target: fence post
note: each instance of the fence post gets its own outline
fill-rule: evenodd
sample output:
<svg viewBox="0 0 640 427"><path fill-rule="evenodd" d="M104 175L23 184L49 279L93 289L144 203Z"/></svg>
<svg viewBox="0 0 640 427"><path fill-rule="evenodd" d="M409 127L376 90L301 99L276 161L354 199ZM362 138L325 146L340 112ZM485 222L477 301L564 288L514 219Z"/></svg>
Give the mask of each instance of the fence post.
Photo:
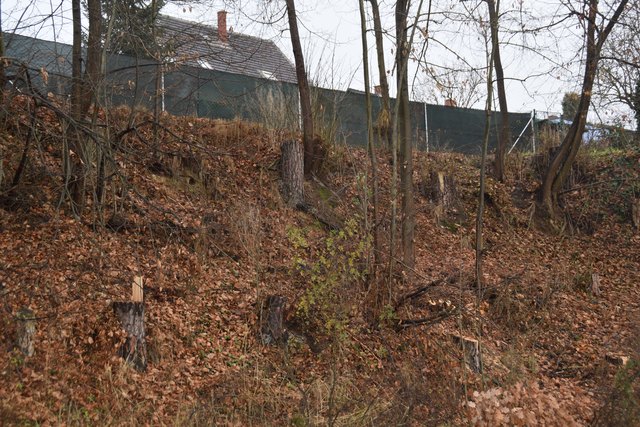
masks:
<svg viewBox="0 0 640 427"><path fill-rule="evenodd" d="M532 138L533 152L535 155L536 151L536 132L535 127L536 111L537 110L533 109L532 114Z"/></svg>

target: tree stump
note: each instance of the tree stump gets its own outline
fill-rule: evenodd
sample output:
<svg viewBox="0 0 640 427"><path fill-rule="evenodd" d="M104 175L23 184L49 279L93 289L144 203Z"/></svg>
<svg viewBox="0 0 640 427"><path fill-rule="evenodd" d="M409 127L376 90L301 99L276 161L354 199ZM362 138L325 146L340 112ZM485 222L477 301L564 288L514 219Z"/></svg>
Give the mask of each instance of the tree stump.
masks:
<svg viewBox="0 0 640 427"><path fill-rule="evenodd" d="M640 198L633 198L631 202L632 206L632 221L633 225L637 231L640 231Z"/></svg>
<svg viewBox="0 0 640 427"><path fill-rule="evenodd" d="M600 296L601 295L600 282L600 278L598 274L596 273L592 273L591 277L592 281L591 286L591 291L592 295L596 296Z"/></svg>
<svg viewBox="0 0 640 427"><path fill-rule="evenodd" d="M455 343L459 345L463 352L465 361L472 370L477 373L481 373L483 368L482 364L482 360L479 341L471 338L464 337L460 335L452 335L452 338Z"/></svg>
<svg viewBox="0 0 640 427"><path fill-rule="evenodd" d="M34 354L34 337L36 329L36 322L34 312L27 308L22 308L16 313L17 329L17 347L25 356L30 357Z"/></svg>
<svg viewBox="0 0 640 427"><path fill-rule="evenodd" d="M264 345L274 344L274 345L286 343L288 337L288 333L284 325L284 314L286 303L286 298L278 295L271 295L263 302L260 308L260 334L261 340Z"/></svg>
<svg viewBox="0 0 640 427"><path fill-rule="evenodd" d="M126 341L120 349L119 354L131 365L138 371L145 371L147 366L147 360L146 337L144 323L144 302L139 302L131 301L129 302L114 302L113 305L114 312L120 321L124 330L127 334Z"/></svg>
<svg viewBox="0 0 640 427"><path fill-rule="evenodd" d="M284 198L288 205L295 208L304 204L304 152L302 144L298 141L294 140L290 140L282 143L281 148L281 174L283 185L282 191Z"/></svg>
<svg viewBox="0 0 640 427"><path fill-rule="evenodd" d="M456 205L456 189L454 175L449 175L442 171L437 172L431 172L429 175L429 182L425 191L428 198L436 205L435 210L435 214L438 222L442 219L446 218L448 213L455 209Z"/></svg>

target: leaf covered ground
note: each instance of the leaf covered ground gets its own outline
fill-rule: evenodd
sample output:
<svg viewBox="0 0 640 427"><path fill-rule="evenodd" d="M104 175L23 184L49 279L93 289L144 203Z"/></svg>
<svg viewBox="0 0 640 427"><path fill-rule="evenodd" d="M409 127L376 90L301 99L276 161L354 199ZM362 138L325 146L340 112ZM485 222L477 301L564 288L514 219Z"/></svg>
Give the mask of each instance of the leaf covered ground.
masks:
<svg viewBox="0 0 640 427"><path fill-rule="evenodd" d="M30 119L26 102L16 102L0 140L5 178L0 203L0 419L5 425L44 424L133 425L143 424L200 425L580 425L637 411L633 359L638 357L640 235L631 224L630 202L639 192L640 154L632 149L582 154L565 195L566 227L562 235L539 231L533 222L533 194L539 179L531 156L513 155L506 184L488 181L484 258L485 289L480 295L473 285L475 216L479 174L477 159L447 153L415 155L416 270L394 277L390 287L370 275L370 245L362 230L370 219L368 161L365 151L342 146L331 147L322 177L307 183L308 200L343 226L332 234L309 214L288 208L280 197L278 167L280 141L291 136L246 123L163 116L158 129L143 111L131 123L128 109L111 111L112 132L122 136L117 146L103 211L90 202L82 218L75 218L61 199L61 125L56 115L44 109L38 114L38 142L31 148L27 170L18 188L6 185L18 164ZM125 337L111 304L128 299L137 276L144 279L149 368L144 374L134 371L116 354ZM286 346L263 345L259 331L261 304L269 294L286 296L292 337ZM456 208L442 216L429 198L430 173L442 171L455 177L457 200ZM27 358L14 348L17 311L26 306L37 316L35 356ZM471 372L452 334L479 339L483 355L483 374ZM387 245L390 218L388 154L380 150L382 230ZM623 368L608 361L607 355L626 355L633 360ZM419 296L394 305L406 294L435 281ZM629 382L632 392L618 397L615 384ZM600 278L600 295L592 293L593 274ZM400 322L421 320L423 324L398 328ZM386 289L381 304L376 286Z"/></svg>

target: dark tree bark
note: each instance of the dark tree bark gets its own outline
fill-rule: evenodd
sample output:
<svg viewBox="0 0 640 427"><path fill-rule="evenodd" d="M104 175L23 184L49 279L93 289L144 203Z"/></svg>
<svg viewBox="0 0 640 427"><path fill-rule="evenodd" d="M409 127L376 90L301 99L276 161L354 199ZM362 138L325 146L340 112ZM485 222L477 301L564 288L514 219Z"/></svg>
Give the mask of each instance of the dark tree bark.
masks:
<svg viewBox="0 0 640 427"><path fill-rule="evenodd" d="M294 208L298 208L304 204L304 157L303 148L299 142L295 140L282 142L281 149L281 173L283 185L283 196L288 205Z"/></svg>
<svg viewBox="0 0 640 427"><path fill-rule="evenodd" d="M387 80L383 40L383 35L378 0L368 0L372 7L372 12L373 18L376 47L377 60L382 99L382 108L377 119L377 125L380 138L386 140L389 148L392 148L392 132L393 126L390 105L389 85Z"/></svg>
<svg viewBox="0 0 640 427"><path fill-rule="evenodd" d="M504 178L505 155L507 147L511 140L511 133L504 78L504 72L501 60L499 42L498 26L499 22L499 8L500 0L486 0L488 6L491 31L492 48L494 53L493 58L496 79L498 99L501 116L501 124L495 158L494 171L495 178L502 182Z"/></svg>
<svg viewBox="0 0 640 427"><path fill-rule="evenodd" d="M82 108L81 113L85 115L96 98L97 88L101 81L102 67L101 63L102 59L102 23L101 0L88 0L87 4L89 21L89 30L87 48L87 57L85 73L83 80Z"/></svg>
<svg viewBox="0 0 640 427"><path fill-rule="evenodd" d="M22 308L16 313L17 331L17 347L25 356L30 357L34 355L34 337L36 330L36 320L33 311L27 308Z"/></svg>
<svg viewBox="0 0 640 427"><path fill-rule="evenodd" d="M76 215L81 215L85 204L85 188L84 147L77 127L72 124L68 128L68 153L65 153L65 166L66 190L70 197L73 211ZM76 124L83 118L83 105L82 52L82 16L80 0L72 0L73 43L72 48L72 74L71 115Z"/></svg>
<svg viewBox="0 0 640 427"><path fill-rule="evenodd" d="M284 313L286 305L286 298L278 295L271 295L261 304L260 311L260 336L261 340L264 345L273 344L285 344L288 338L288 333L285 327L284 320Z"/></svg>
<svg viewBox="0 0 640 427"><path fill-rule="evenodd" d="M313 166L318 167L317 155L314 145L314 126L312 114L310 93L298 28L294 0L286 0L286 5L296 70L300 100L300 104L303 126L304 164L304 168L305 176L310 176L318 171L312 169Z"/></svg>
<svg viewBox="0 0 640 427"><path fill-rule="evenodd" d="M410 47L407 38L407 23L410 0L397 0L395 14L396 22L396 53L397 85L399 89L397 100L399 104L398 119L398 131L400 175L400 186L402 197L402 236L403 262L407 268L412 269L414 265L414 230L413 179L412 143L409 104L408 75L408 69L406 65Z"/></svg>
<svg viewBox="0 0 640 427"><path fill-rule="evenodd" d="M550 164L539 192L541 207L539 214L550 219L556 218L559 210L558 195L574 162L582 142L582 135L584 131L591 99L592 91L602 47L626 7L628 0L622 0L617 7L604 28L598 27L597 20L604 19L598 9L598 0L588 0L586 15L582 13L582 19L586 21L586 56L585 69L579 106L576 115L568 132Z"/></svg>
<svg viewBox="0 0 640 427"><path fill-rule="evenodd" d="M77 215L81 215L84 209L86 198L86 181L87 165L91 163L87 157L83 137L79 131L77 126L85 117L91 105L95 101L96 88L100 81L102 69L101 64L102 55L101 40L101 29L102 17L100 0L88 0L87 5L89 20L89 30L86 65L83 76L82 61L82 20L80 0L72 0L73 31L71 115L76 125L69 125L69 151L66 155L66 188L72 202L72 211Z"/></svg>
<svg viewBox="0 0 640 427"><path fill-rule="evenodd" d="M4 99L4 89L6 81L5 68L3 59L5 55L3 34L2 31L2 6L0 2L0 104L5 100ZM4 114L0 111L0 118ZM2 106L0 105L0 109Z"/></svg>
<svg viewBox="0 0 640 427"><path fill-rule="evenodd" d="M372 107L368 61L368 49L366 35L367 30L366 25L366 19L364 5L364 0L359 0L363 57L363 69L365 85L365 90L367 117L367 129L369 154L372 172L373 202L373 235L374 257L374 277L380 263L381 243L379 233L378 208L379 210L378 195L378 184L377 161L374 143L373 126ZM386 114L390 115L387 109Z"/></svg>
<svg viewBox="0 0 640 427"><path fill-rule="evenodd" d="M126 341L120 350L120 354L125 360L139 371L145 371L147 366L146 333L144 323L144 302L114 302L113 305L114 312L120 321L124 330L127 334Z"/></svg>

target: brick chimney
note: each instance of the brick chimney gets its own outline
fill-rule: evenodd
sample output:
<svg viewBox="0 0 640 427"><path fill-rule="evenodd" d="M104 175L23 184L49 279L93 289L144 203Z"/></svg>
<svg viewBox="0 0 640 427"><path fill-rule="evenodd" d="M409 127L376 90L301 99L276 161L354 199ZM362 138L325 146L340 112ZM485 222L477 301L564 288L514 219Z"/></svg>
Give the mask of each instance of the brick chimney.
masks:
<svg viewBox="0 0 640 427"><path fill-rule="evenodd" d="M457 103L454 99L448 98L450 99L445 99L444 104L447 107L457 107Z"/></svg>
<svg viewBox="0 0 640 427"><path fill-rule="evenodd" d="M227 12L224 10L220 10L222 11L218 11L217 17L218 23L218 38L220 41L225 43L228 42L228 34L226 20Z"/></svg>

